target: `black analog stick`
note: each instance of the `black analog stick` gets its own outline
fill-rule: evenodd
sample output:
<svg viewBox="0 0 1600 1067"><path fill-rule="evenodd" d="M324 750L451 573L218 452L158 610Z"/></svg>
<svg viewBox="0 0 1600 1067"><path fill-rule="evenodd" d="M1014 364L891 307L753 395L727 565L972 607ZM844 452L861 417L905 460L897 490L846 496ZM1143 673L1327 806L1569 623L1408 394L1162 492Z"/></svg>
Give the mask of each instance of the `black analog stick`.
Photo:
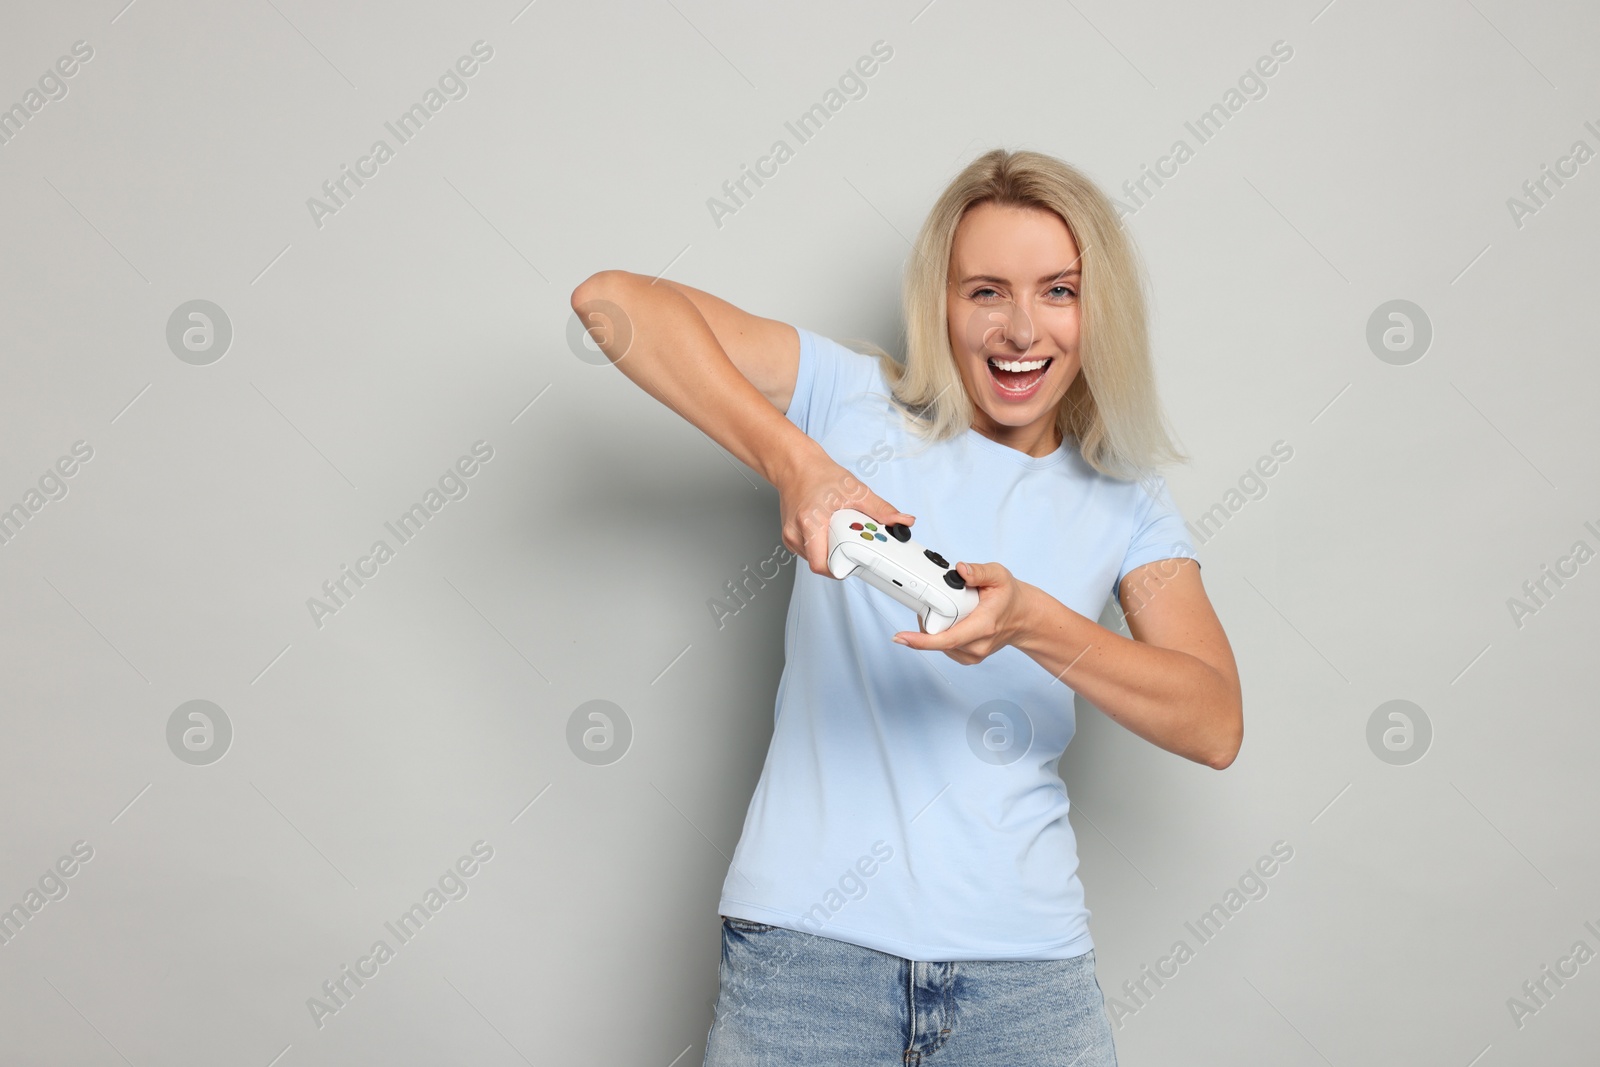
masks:
<svg viewBox="0 0 1600 1067"><path fill-rule="evenodd" d="M943 576L945 583L952 588L959 590L966 588L966 583L956 570L950 568Z"/></svg>
<svg viewBox="0 0 1600 1067"><path fill-rule="evenodd" d="M909 528L902 524L887 524L884 529L898 541L902 543L909 541L911 536Z"/></svg>

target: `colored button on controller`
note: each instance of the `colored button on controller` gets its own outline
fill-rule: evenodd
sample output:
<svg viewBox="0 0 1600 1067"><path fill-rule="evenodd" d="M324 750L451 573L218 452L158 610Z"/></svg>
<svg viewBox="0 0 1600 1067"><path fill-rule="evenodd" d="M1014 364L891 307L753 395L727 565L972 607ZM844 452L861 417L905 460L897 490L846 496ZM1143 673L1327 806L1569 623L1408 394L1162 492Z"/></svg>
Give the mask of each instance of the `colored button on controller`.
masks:
<svg viewBox="0 0 1600 1067"><path fill-rule="evenodd" d="M848 525L851 530L859 531L863 530L862 523L854 522Z"/></svg>

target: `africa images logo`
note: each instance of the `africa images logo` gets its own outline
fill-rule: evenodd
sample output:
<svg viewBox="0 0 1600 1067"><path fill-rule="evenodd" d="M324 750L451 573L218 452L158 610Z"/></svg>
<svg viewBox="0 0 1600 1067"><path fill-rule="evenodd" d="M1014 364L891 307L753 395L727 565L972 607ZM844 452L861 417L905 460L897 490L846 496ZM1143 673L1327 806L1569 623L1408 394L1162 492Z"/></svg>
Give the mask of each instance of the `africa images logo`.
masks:
<svg viewBox="0 0 1600 1067"><path fill-rule="evenodd" d="M306 206L314 226L320 230L325 216L336 215L365 183L378 175L381 167L395 157L397 148L408 143L420 133L426 123L450 101L463 99L469 92L469 81L494 55L494 48L481 39L471 45L471 55L463 55L437 79L437 87L429 86L419 100L401 113L393 122L385 122L384 126L396 142L392 147L384 137L374 141L367 154L356 159L354 169L342 163L340 174L322 184L323 199L315 196L307 198Z"/></svg>
<svg viewBox="0 0 1600 1067"><path fill-rule="evenodd" d="M481 838L438 877L435 885L430 885L416 902L392 921L385 921L382 926L394 940L393 946L385 936L374 941L368 953L355 959L354 966L343 964L335 975L322 983L321 996L312 995L305 1002L316 1029L323 1029L327 1017L338 1014L365 984L379 975L382 968L396 958L399 949L414 940L447 903L464 899L470 891L469 882L494 855L494 848Z"/></svg>

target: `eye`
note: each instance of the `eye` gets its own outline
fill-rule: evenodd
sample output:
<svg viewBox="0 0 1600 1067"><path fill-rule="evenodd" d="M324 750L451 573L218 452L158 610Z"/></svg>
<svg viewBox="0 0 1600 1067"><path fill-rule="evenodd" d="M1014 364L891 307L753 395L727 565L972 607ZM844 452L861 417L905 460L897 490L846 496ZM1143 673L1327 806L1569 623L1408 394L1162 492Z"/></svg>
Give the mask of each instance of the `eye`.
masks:
<svg viewBox="0 0 1600 1067"><path fill-rule="evenodd" d="M985 286L973 292L970 296L971 299L978 299L984 294L996 294L996 291L991 287Z"/></svg>
<svg viewBox="0 0 1600 1067"><path fill-rule="evenodd" d="M1064 295L1059 299L1071 299L1076 297L1076 292L1068 286L1064 285L1058 285L1053 287L1049 292L1053 294L1060 292Z"/></svg>

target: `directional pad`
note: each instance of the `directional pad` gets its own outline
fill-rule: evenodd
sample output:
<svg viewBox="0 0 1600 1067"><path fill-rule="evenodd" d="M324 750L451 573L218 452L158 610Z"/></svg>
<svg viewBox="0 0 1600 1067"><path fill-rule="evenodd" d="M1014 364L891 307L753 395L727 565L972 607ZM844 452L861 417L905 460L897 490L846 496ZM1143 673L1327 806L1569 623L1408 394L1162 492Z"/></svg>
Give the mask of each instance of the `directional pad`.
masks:
<svg viewBox="0 0 1600 1067"><path fill-rule="evenodd" d="M941 568L949 568L950 565L946 559L936 552L930 549L925 549L924 553L927 558L937 566Z"/></svg>

